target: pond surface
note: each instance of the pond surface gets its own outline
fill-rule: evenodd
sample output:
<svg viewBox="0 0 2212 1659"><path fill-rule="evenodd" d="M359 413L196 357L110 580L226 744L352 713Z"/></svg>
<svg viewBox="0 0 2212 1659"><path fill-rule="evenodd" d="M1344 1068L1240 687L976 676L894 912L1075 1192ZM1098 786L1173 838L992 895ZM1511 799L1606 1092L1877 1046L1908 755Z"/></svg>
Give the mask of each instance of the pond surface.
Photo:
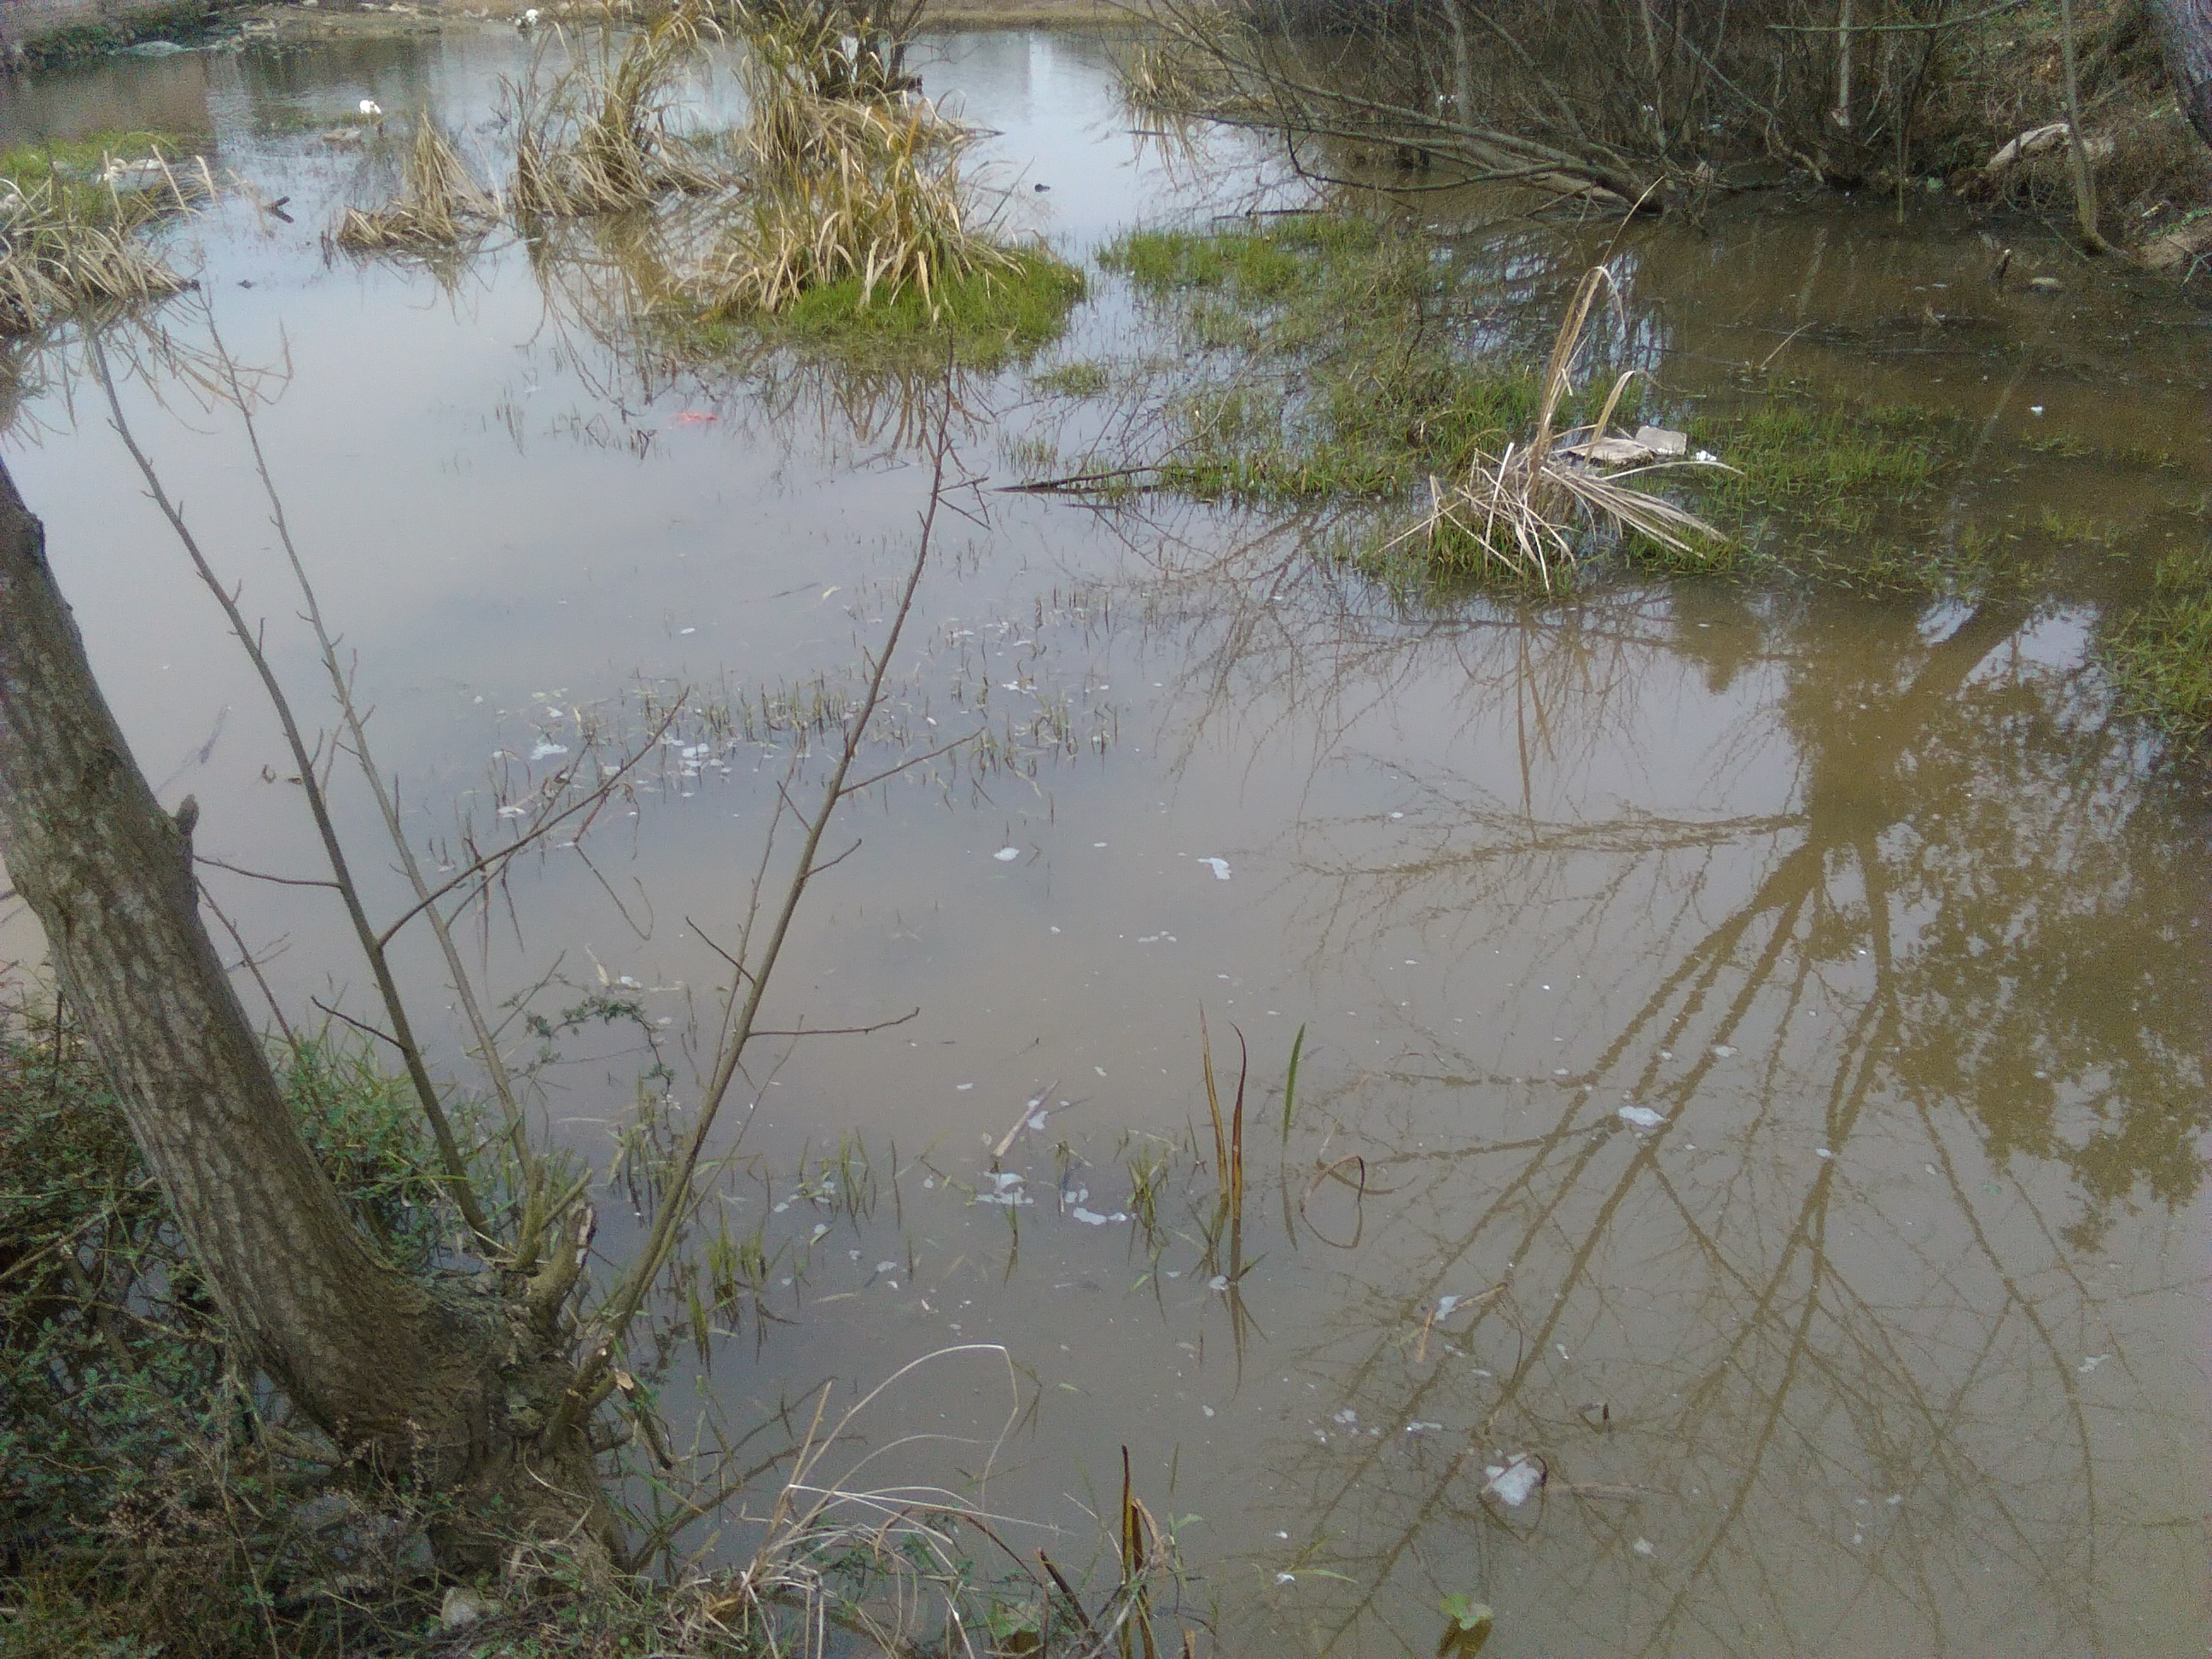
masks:
<svg viewBox="0 0 2212 1659"><path fill-rule="evenodd" d="M1972 414L1987 449L1946 511L2063 555L2049 585L1962 605L1713 584L1613 586L1557 605L1400 607L1276 527L1154 501L1120 513L1012 493L1026 438L1097 416L1039 396L1020 370L969 380L951 435L968 471L898 660L885 765L985 726L994 757L944 757L873 788L840 824L857 847L811 895L772 1004L775 1024L890 1029L789 1043L732 1103L726 1224L764 1237L774 1321L732 1307L672 1376L744 1425L829 1379L837 1410L925 1352L856 1425L856 1483L975 1481L1020 1553L1093 1563L1122 1468L1182 1553L1182 1607L1226 1654L1433 1652L1446 1595L1490 1601L1501 1654L2202 1654L2212 1617L2206 1257L2209 819L2186 772L2112 713L2092 656L2101 611L2212 492L2207 335L2179 301L2032 249L2062 294L1989 289L1984 244L1938 208L1881 204L1639 229L1624 246L1629 312L1667 386L1686 397L1785 346L1814 383ZM735 708L733 730L697 729L585 842L519 865L475 939L494 988L552 1010L630 983L675 1074L670 1118L698 1101L689 1032L739 923L793 738L743 716L777 694L844 696L910 553L930 484L910 388L772 362L722 374L653 369L558 262L497 246L449 278L327 256L319 239L373 165L317 137L360 99L437 109L495 152L499 88L528 49L491 30L276 53L136 60L0 93L0 134L143 125L196 131L288 221L234 193L179 242L234 353L289 372L261 425L271 470L423 846L448 850L568 749L587 714L641 730L641 687ZM164 799L198 793L200 849L247 871L312 874L313 845L273 726L78 369L39 356L7 449L117 711ZM1231 134L1185 157L1131 130L1101 42L1016 32L927 42L920 67L981 125L1012 213L1081 262L1117 228L1286 196L1262 147ZM318 681L237 419L151 362L124 408L309 708ZM368 1007L333 906L215 869L208 882L296 1017ZM602 1163L631 1112L644 1045L623 1024L572 1032L540 1080L553 1132ZM1035 368L1142 352L1162 337L1123 287L1094 267L1091 298ZM1612 230L1468 232L1505 287L1552 294ZM1250 1051L1242 1224L1218 1227L1200 1012L1225 1095ZM398 909L363 800L349 802L359 853ZM702 108L734 108L726 77L701 77ZM616 1186L602 1245L624 1248ZM2118 529L2088 546L2063 515Z"/></svg>

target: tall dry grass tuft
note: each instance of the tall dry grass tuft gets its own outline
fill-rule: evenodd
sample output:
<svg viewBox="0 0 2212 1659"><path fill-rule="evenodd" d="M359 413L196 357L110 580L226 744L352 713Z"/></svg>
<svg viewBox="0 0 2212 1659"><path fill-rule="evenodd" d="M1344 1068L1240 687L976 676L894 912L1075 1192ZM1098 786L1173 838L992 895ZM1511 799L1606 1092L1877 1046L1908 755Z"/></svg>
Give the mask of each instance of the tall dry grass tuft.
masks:
<svg viewBox="0 0 2212 1659"><path fill-rule="evenodd" d="M495 195L477 185L449 133L425 112L416 118L414 141L404 165L401 191L391 204L374 210L349 209L334 235L338 246L362 252L432 252L455 249L484 234L499 219L501 207Z"/></svg>
<svg viewBox="0 0 2212 1659"><path fill-rule="evenodd" d="M543 80L544 46L522 83L509 89L515 117L515 168L510 198L518 215L564 217L644 206L669 193L708 191L729 182L727 173L672 126L672 79L719 29L706 7L687 3L671 10L617 46L612 30L601 33L589 51L572 49L568 65Z"/></svg>
<svg viewBox="0 0 2212 1659"><path fill-rule="evenodd" d="M1604 436L1623 395L1638 371L1625 371L1615 380L1594 424L1585 431L1561 432L1557 425L1560 406L1573 390L1573 375L1599 295L1614 292L1610 271L1600 265L1587 272L1576 291L1547 365L1534 434L1524 443L1509 443L1501 456L1476 449L1462 477L1449 483L1431 477L1431 507L1421 520L1394 539L1392 546L1422 538L1439 558L1496 569L1549 591L1571 574L1595 532L1639 536L1673 553L1691 556L1724 539L1717 530L1697 515L1630 483L1632 478L1669 469L1719 467L1711 460L1668 461L1603 472L1588 456Z"/></svg>
<svg viewBox="0 0 2212 1659"><path fill-rule="evenodd" d="M972 134L924 99L893 88L896 74L885 60L864 68L856 59L874 50L833 34L810 14L792 21L748 13L744 28L750 50L744 68L751 113L744 137L753 191L703 273L703 296L710 309L733 313L777 310L811 288L854 281L860 308L913 289L936 315L939 289L949 281L1012 271L1019 261L980 221L961 164ZM872 87L866 95L840 95L835 88Z"/></svg>
<svg viewBox="0 0 2212 1659"><path fill-rule="evenodd" d="M185 211L216 193L204 160L192 168L174 168L159 157L137 169L149 179L143 187L124 190L112 165L99 185L66 177L57 170L27 187L13 180L0 180L0 335L29 335L70 314L166 297L185 287L184 279L135 240L141 228Z"/></svg>

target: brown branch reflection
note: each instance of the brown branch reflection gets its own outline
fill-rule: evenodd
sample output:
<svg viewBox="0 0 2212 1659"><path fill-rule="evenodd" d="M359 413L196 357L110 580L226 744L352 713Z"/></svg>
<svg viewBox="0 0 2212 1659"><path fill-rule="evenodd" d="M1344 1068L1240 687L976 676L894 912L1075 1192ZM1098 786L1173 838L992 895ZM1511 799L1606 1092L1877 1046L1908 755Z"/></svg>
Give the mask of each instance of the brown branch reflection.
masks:
<svg viewBox="0 0 2212 1659"><path fill-rule="evenodd" d="M1438 1597L1479 1593L1520 1651L1984 1653L2028 1629L2057 1646L2179 1650L2202 1620L2203 1503L2193 1475L2148 1449L2202 1434L2202 1380L2185 1345L2203 1285L2193 1239L2211 1121L2202 859L2136 738L2109 718L2070 622L2008 599L1879 612L1837 601L1627 592L1561 612L1410 616L1250 550L1157 589L1152 617L1202 659L1193 727L1320 731L1311 797L1386 790L1401 812L1312 811L1274 839L1316 983L1348 961L1419 958L1421 984L1386 1031L1308 1049L1316 1079L1286 1162L1361 1156L1376 1180L1355 1251L1303 1237L1297 1279L1275 1279L1272 1367L1316 1382L1329 1407L1267 1471L1291 1536L1277 1618L1322 1652L1432 1649ZM1400 765L1385 722L1425 701L1433 723L1407 751L1477 756L1461 775ZM1687 683L1699 691L1698 719L1654 738L1653 702ZM1547 1484L1518 1504L1492 1474L1540 1459Z"/></svg>

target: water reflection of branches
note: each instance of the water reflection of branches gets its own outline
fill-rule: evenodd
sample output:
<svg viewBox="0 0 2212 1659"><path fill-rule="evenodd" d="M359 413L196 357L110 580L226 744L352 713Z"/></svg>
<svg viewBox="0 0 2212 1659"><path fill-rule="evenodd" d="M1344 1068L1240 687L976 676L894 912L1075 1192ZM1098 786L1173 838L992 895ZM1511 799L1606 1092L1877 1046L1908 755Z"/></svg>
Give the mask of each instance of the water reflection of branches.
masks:
<svg viewBox="0 0 2212 1659"><path fill-rule="evenodd" d="M1649 1652L1821 1647L1838 1630L1972 1648L2025 1596L2043 1624L2099 1644L2123 1527L2081 1376L2106 1356L2128 1365L2128 1316L2075 1260L2110 1237L2135 1191L2171 1207L2195 1195L2203 1176L2205 1014L2166 993L2203 978L2185 857L2139 785L2135 749L2104 722L2080 675L2014 648L2019 611L1985 605L1929 638L1910 617L1842 644L1832 617L1777 618L1778 709L1799 763L1792 808L1709 823L1630 813L1595 823L1534 822L1474 795L1438 853L1334 859L1316 929L1326 952L1371 949L1398 930L1473 918L1460 957L1495 938L1579 938L1599 1028L1567 1076L1533 1077L1510 1017L1491 1026L1492 1054L1415 1027L1399 1059L1352 1078L1339 1129L1406 1188L1363 1251L1312 1354L1372 1423L1473 1422L1468 1450L1433 1458L1393 1439L1303 1454L1291 1474L1314 1540L1364 1534L1325 1559L1362 1588L1334 1610L1322 1646L1464 1580L1410 1585L1444 1537L1501 1572L1513 1544L1466 1461L1540 1449L1556 1487L1527 1562L1555 1620L1547 1634ZM1404 1358L1445 1291L1508 1263L1516 1291L1431 1364ZM1667 1573L1647 1580L1626 1570L1637 1527L1668 1538ZM1584 1496L1592 1470L1654 1493L1634 1512ZM1585 1364L1605 1377L1604 1433L1572 1404ZM1614 1091L1658 1115L1649 1133L1632 1134L1613 1115ZM2083 1208L2063 1229L2047 1218L2061 1170ZM1535 1120L1532 1133L1468 1135L1468 1117ZM2133 1293L2178 1288L2154 1261ZM1992 1601L1989 1564L2013 1564ZM2129 1229L2155 1249L2155 1218Z"/></svg>

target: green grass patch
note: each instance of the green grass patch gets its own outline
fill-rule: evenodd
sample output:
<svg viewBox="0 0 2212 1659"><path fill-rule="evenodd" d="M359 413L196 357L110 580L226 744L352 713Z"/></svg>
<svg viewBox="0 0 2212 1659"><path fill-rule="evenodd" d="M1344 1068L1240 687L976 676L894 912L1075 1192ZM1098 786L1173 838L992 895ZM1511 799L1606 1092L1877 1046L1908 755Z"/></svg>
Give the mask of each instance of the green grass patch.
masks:
<svg viewBox="0 0 2212 1659"><path fill-rule="evenodd" d="M1087 287L1081 273L1046 252L1023 249L1014 253L1011 268L981 269L939 282L928 300L910 285L886 296L880 289L865 301L857 277L809 287L781 309L768 313L694 316L679 324L681 343L690 351L724 356L770 344L836 356L858 368L911 373L944 366L948 351L963 368L988 370L1029 356L1056 339Z"/></svg>
<svg viewBox="0 0 2212 1659"><path fill-rule="evenodd" d="M95 177L107 160L134 161L156 155L173 161L185 151L189 141L174 133L136 129L99 131L70 140L52 139L0 149L0 178L23 188L33 185L54 172Z"/></svg>
<svg viewBox="0 0 2212 1659"><path fill-rule="evenodd" d="M1091 457L1065 470L1152 463L1154 485L1196 498L1279 507L1340 504L1357 509L1369 538L1393 537L1425 501L1427 480L1459 478L1477 451L1495 456L1532 436L1541 391L1540 366L1551 343L1539 331L1502 346L1490 297L1462 282L1455 251L1403 223L1341 213L1242 223L1212 231L1150 230L1126 234L1100 257L1175 328L1182 351L1153 376L1165 440L1152 456ZM1632 430L1641 418L1688 428L1693 448L1714 453L1732 470L1665 471L1636 481L1702 514L1725 534L1687 554L1626 534L1607 548L1644 570L1781 569L1890 589L1906 580L1941 586L1972 580L1985 568L1986 543L1952 536L1939 556L1911 545L1913 522L1957 467L1967 436L1952 416L1926 408L1826 403L1801 387L1746 383L1685 423L1678 407L1646 406L1647 382L1634 380L1613 414L1614 428ZM1613 377L1588 364L1555 422L1568 429L1594 421ZM1419 547L1442 575L1474 568L1446 536L1420 538ZM1376 562L1395 568L1403 549Z"/></svg>
<svg viewBox="0 0 2212 1659"><path fill-rule="evenodd" d="M1125 273L1139 289L1157 298L1177 291L1217 291L1247 307L1285 301L1310 291L1316 277L1371 276L1357 267L1373 265L1382 255L1408 252L1397 235L1375 221L1346 215L1311 214L1289 216L1244 228L1208 233L1170 229L1149 229L1127 232L1101 253L1101 264Z"/></svg>
<svg viewBox="0 0 2212 1659"><path fill-rule="evenodd" d="M2149 602L2121 619L2102 641L2102 654L2124 710L2150 720L2188 745L2201 745L2212 728L2212 548L2197 546L2169 553L2156 565Z"/></svg>
<svg viewBox="0 0 2212 1659"><path fill-rule="evenodd" d="M70 140L52 139L9 147L0 154L0 179L20 192L30 192L51 182L74 212L94 222L107 222L118 217L118 194L100 178L109 161L127 164L156 156L179 166L190 155L191 142L178 134L143 130L103 131ZM119 197L126 202L145 180L134 175L120 185Z"/></svg>

